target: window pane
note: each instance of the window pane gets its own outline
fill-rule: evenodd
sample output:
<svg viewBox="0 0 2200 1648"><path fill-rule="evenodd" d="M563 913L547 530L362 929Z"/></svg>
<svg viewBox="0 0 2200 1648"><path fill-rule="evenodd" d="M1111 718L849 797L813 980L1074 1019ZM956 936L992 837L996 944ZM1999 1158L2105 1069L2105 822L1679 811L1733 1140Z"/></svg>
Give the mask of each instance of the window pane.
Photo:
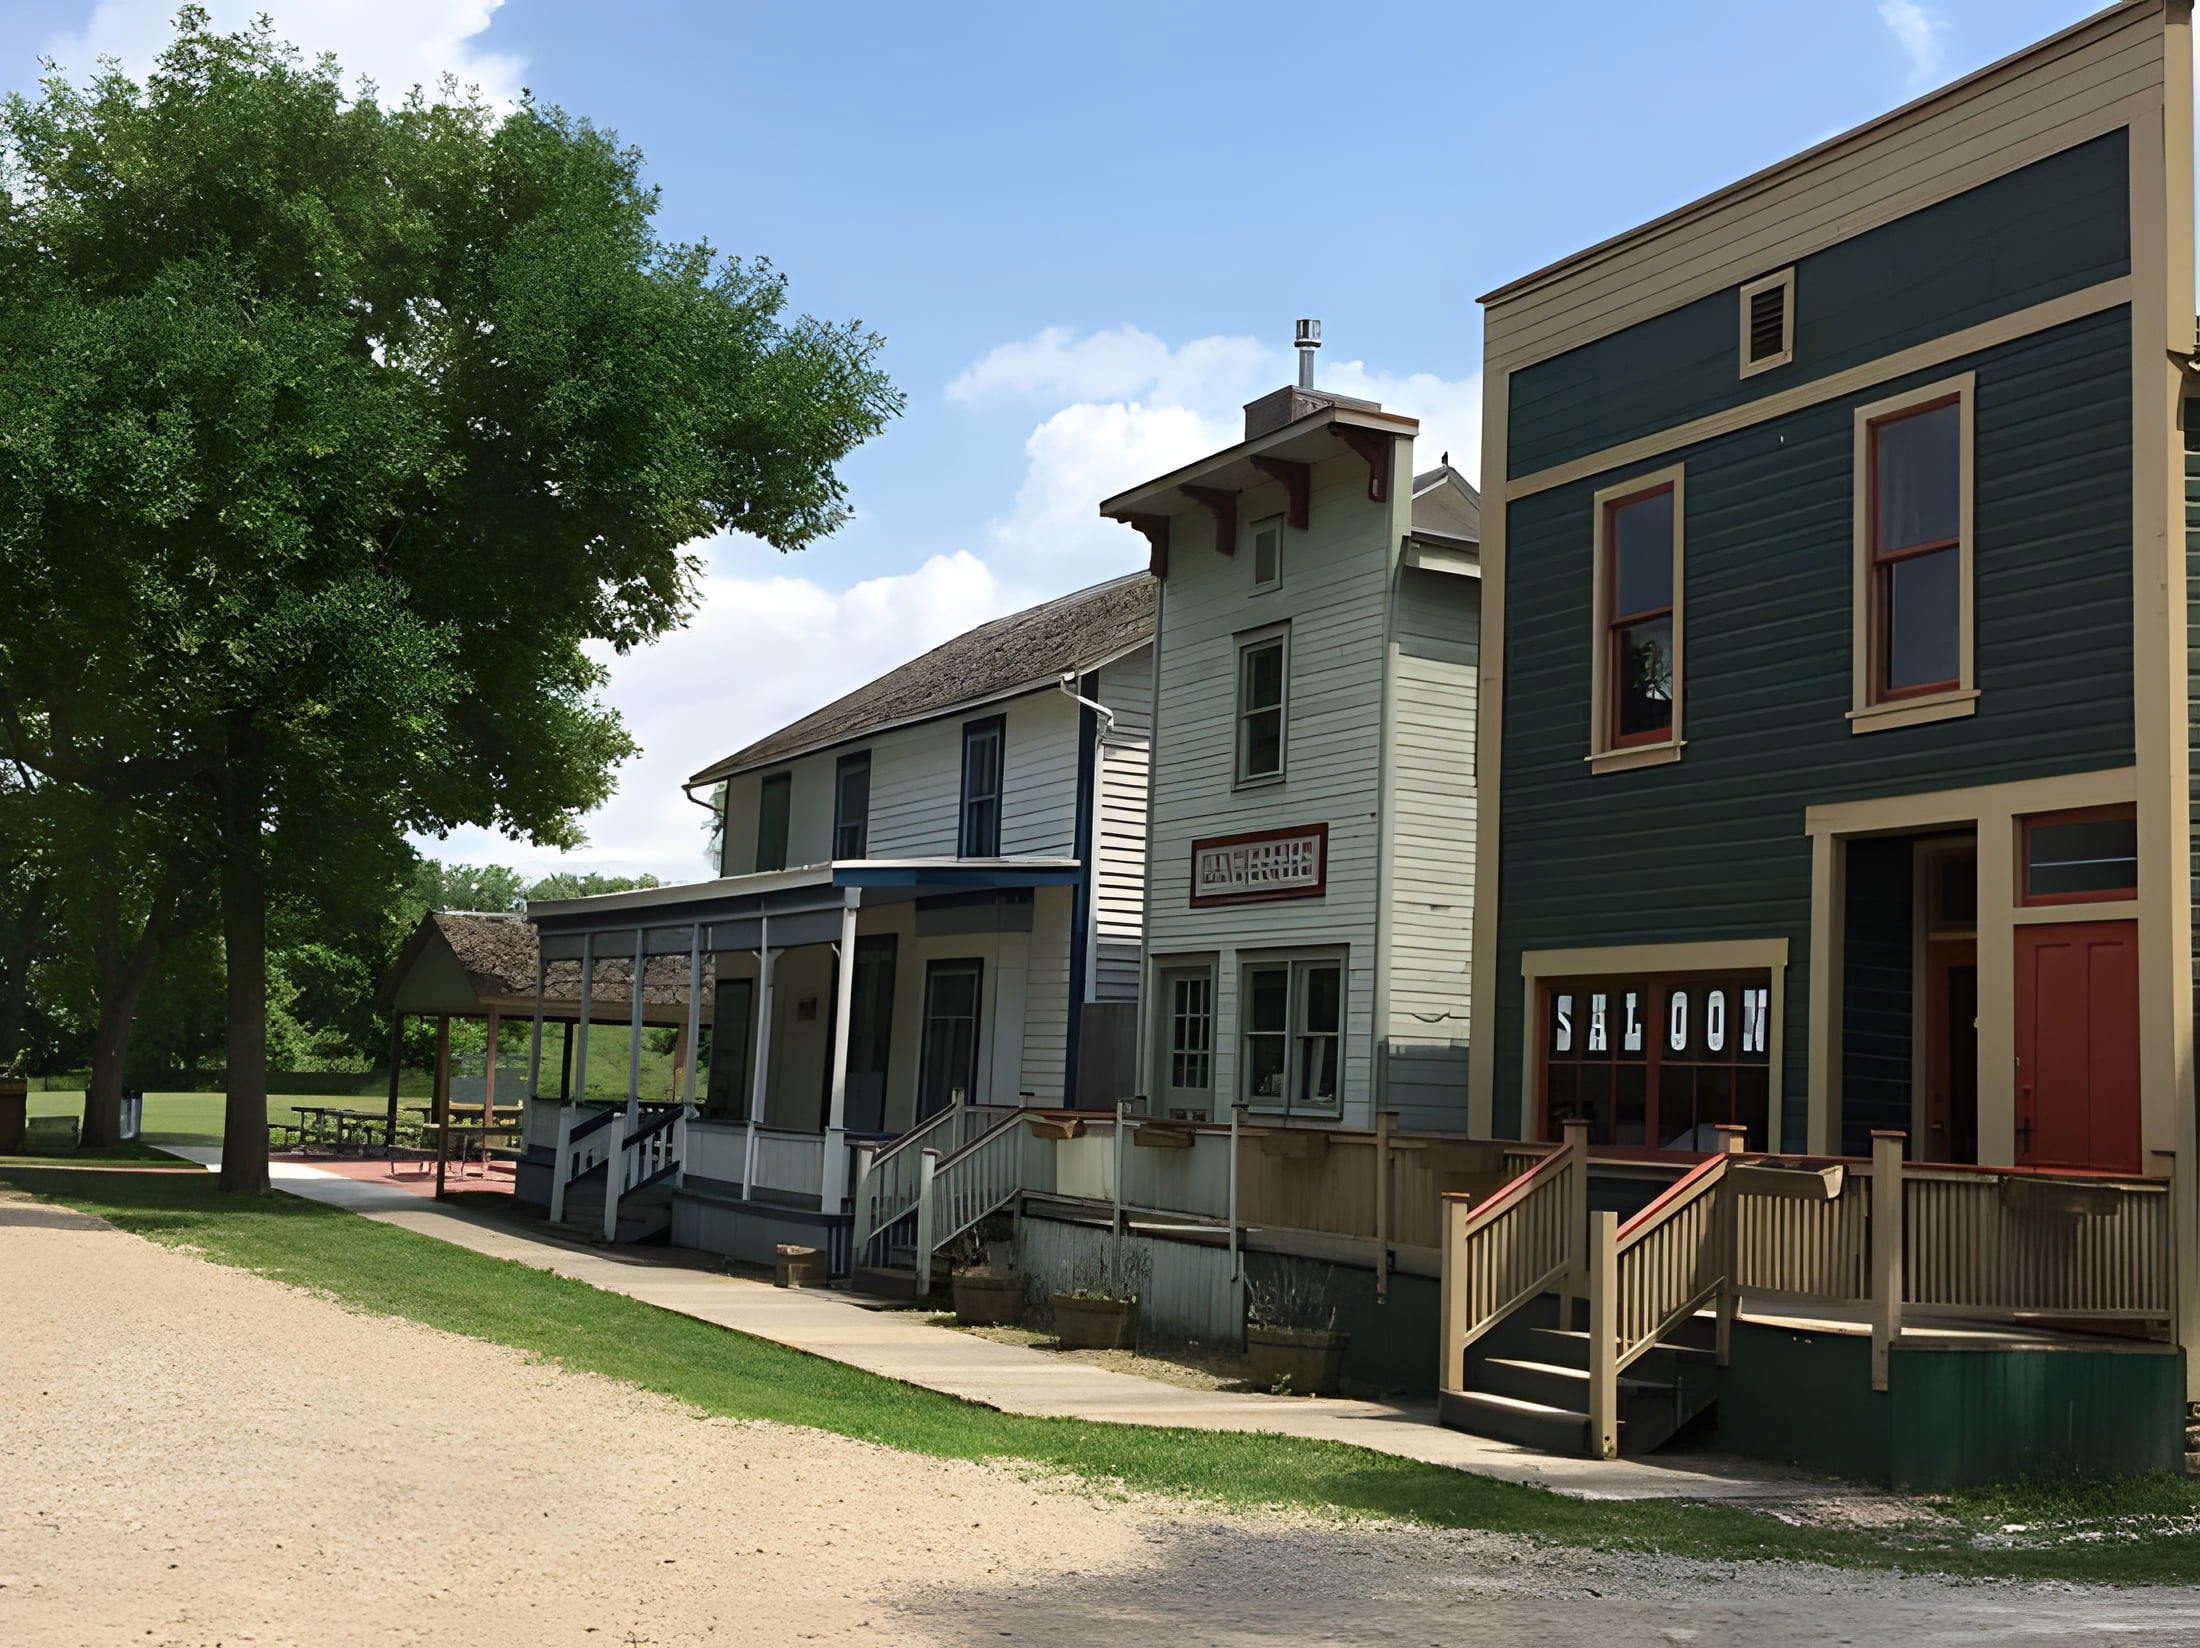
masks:
<svg viewBox="0 0 2200 1648"><path fill-rule="evenodd" d="M1280 553L1281 531L1279 526L1267 525L1256 530L1254 536L1253 575L1256 585L1272 584L1280 579Z"/></svg>
<svg viewBox="0 0 2200 1648"><path fill-rule="evenodd" d="M1959 533L1960 405L1953 402L1932 410L1874 425L1877 509L1876 551L1884 553L1912 545L1954 539Z"/></svg>
<svg viewBox="0 0 2200 1648"><path fill-rule="evenodd" d="M2036 897L2124 891L2136 887L2137 863L2136 823L2134 818L2109 818L2084 821L2034 824L2028 832L2027 896Z"/></svg>
<svg viewBox="0 0 2200 1648"><path fill-rule="evenodd" d="M1286 1038L1282 1033L1270 1034L1249 1034L1246 1038L1247 1096L1255 1100L1281 1101L1283 1097L1286 1050Z"/></svg>
<svg viewBox="0 0 2200 1648"><path fill-rule="evenodd" d="M1248 971L1247 978L1246 1024L1251 1031L1282 1033L1288 1028L1289 972L1283 968L1262 968Z"/></svg>
<svg viewBox="0 0 2200 1648"><path fill-rule="evenodd" d="M1617 738L1670 729L1672 722L1672 620L1666 616L1615 630L1614 655Z"/></svg>
<svg viewBox="0 0 2200 1648"><path fill-rule="evenodd" d="M791 774L777 774L763 780L760 790L756 854L756 869L761 872L783 869L786 865L791 787Z"/></svg>
<svg viewBox="0 0 2200 1648"><path fill-rule="evenodd" d="M1611 510L1609 526L1614 573L1613 617L1665 608L1672 604L1672 565L1673 495L1670 489L1616 506Z"/></svg>
<svg viewBox="0 0 2200 1648"><path fill-rule="evenodd" d="M1890 691L1954 681L1960 678L1960 550L1952 547L1903 560L1883 568L1886 636L1885 685Z"/></svg>
<svg viewBox="0 0 2200 1648"><path fill-rule="evenodd" d="M1246 649L1241 656L1241 711L1281 705L1283 680L1283 647L1279 642Z"/></svg>
<svg viewBox="0 0 2200 1648"><path fill-rule="evenodd" d="M1283 712L1280 707L1255 711L1246 716L1242 724L1242 744L1241 777L1249 778L1273 775L1282 771L1282 742Z"/></svg>
<svg viewBox="0 0 2200 1648"><path fill-rule="evenodd" d="M1299 1088L1296 1098L1299 1103L1314 1106L1334 1105L1337 1095L1336 1072L1337 1039L1332 1036L1302 1036L1299 1040L1300 1051Z"/></svg>
<svg viewBox="0 0 2200 1648"><path fill-rule="evenodd" d="M1341 968L1335 965L1317 965L1306 968L1304 975L1304 1011L1300 1028L1304 1031L1333 1034L1340 1029L1341 993Z"/></svg>

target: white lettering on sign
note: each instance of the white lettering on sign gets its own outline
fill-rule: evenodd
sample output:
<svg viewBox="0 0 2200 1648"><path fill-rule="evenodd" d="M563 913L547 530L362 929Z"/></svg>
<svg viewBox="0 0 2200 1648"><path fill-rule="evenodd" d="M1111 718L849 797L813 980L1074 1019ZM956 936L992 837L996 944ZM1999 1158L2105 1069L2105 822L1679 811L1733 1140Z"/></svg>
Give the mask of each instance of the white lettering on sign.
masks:
<svg viewBox="0 0 2200 1648"><path fill-rule="evenodd" d="M1742 1017L1740 1051L1744 1053L1763 1053L1768 1051L1769 992L1765 989L1744 989L1742 993Z"/></svg>
<svg viewBox="0 0 2200 1648"><path fill-rule="evenodd" d="M1688 1040L1688 1024L1689 1008L1686 991L1675 990L1671 994L1669 1002L1668 1040L1670 1049L1677 1052L1685 1050Z"/></svg>
<svg viewBox="0 0 2200 1648"><path fill-rule="evenodd" d="M1716 1053L1724 1051L1726 1036L1726 991L1714 990L1708 996L1705 1015L1705 1039L1709 1051Z"/></svg>
<svg viewBox="0 0 2200 1648"><path fill-rule="evenodd" d="M1556 997L1555 1016L1554 1051L1567 1052L1572 1049L1572 1017L1573 999L1570 994L1562 994Z"/></svg>
<svg viewBox="0 0 2200 1648"><path fill-rule="evenodd" d="M1193 898L1203 900L1303 891L1318 891L1323 883L1324 837L1319 831L1250 842L1195 847Z"/></svg>
<svg viewBox="0 0 2200 1648"><path fill-rule="evenodd" d="M1624 997L1624 1029L1623 1050L1632 1052L1642 1050L1642 1026L1637 1011L1638 995L1634 992L1625 992Z"/></svg>
<svg viewBox="0 0 2200 1648"><path fill-rule="evenodd" d="M1607 997L1603 994L1597 993L1590 996L1590 1015L1587 1047L1590 1052L1608 1051L1605 1014Z"/></svg>

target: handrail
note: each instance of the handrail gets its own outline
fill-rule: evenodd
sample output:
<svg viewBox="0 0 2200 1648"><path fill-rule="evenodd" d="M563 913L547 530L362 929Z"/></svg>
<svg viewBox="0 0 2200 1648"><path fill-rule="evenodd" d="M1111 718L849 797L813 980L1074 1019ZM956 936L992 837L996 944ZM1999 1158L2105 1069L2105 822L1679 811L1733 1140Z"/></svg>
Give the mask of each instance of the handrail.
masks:
<svg viewBox="0 0 2200 1648"><path fill-rule="evenodd" d="M1570 1291L1580 1279L1586 1232L1588 1147L1586 1126L1569 1123L1564 1143L1471 1208L1458 1195L1445 1196L1441 1270L1439 1390L1461 1389L1467 1347L1528 1302L1556 1286Z"/></svg>
<svg viewBox="0 0 2200 1648"><path fill-rule="evenodd" d="M1010 1110L999 1118L993 1125L941 1156L935 1171L943 1171L984 1145L1005 1130L1020 1125L1024 1114L1019 1110Z"/></svg>
<svg viewBox="0 0 2200 1648"><path fill-rule="evenodd" d="M1617 1228L1617 1242L1622 1251L1647 1236L1652 1229L1677 1213L1685 1202L1694 1200L1707 1184L1714 1187L1737 1158L1726 1154L1715 1154L1706 1157Z"/></svg>
<svg viewBox="0 0 2200 1648"><path fill-rule="evenodd" d="M1525 1193L1530 1184L1541 1176L1563 1169L1570 1161L1566 1146L1561 1145L1516 1176L1485 1196L1479 1203L1471 1203L1471 1192L1450 1191L1442 1193L1445 1202L1470 1201L1465 1221L1458 1234L1469 1235L1488 1223L1505 1204Z"/></svg>

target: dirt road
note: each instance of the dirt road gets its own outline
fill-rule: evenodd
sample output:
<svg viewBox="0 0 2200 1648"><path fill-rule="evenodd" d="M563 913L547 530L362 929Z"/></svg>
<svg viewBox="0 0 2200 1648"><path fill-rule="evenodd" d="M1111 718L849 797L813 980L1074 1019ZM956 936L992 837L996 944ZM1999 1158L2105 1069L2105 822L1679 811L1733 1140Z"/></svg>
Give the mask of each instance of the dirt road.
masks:
<svg viewBox="0 0 2200 1648"><path fill-rule="evenodd" d="M2005 1642L2200 1644L2200 1592L2138 1594L1850 1577L1804 1568L1734 1568L1547 1552L1499 1538L1206 1514L1031 1485L1012 1470L939 1462L794 1428L718 1420L598 1378L555 1371L502 1348L371 1316L0 1193L0 1643L9 1648L382 1648L655 1648L707 1644L1385 1645L1902 1644Z"/></svg>

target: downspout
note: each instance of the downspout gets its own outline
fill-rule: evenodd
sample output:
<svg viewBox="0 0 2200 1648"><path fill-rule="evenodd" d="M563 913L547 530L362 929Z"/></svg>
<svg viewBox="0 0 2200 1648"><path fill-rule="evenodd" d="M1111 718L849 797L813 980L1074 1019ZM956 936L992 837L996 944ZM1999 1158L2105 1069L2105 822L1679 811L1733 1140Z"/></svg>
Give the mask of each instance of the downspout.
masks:
<svg viewBox="0 0 2200 1648"><path fill-rule="evenodd" d="M717 869L722 877L726 872L726 852L725 819L717 804L709 800L698 800L694 793L695 784L685 782L681 787L684 798L707 811L712 811L719 821L721 833ZM726 788L726 780L713 781L712 788L722 790Z"/></svg>
<svg viewBox="0 0 2200 1648"><path fill-rule="evenodd" d="M1080 706L1077 781L1073 834L1080 863L1077 899L1072 915L1069 949L1064 1083L1065 1104L1073 1108L1079 1104L1077 1076L1082 1042L1082 1014L1096 963L1096 927L1099 752L1114 724L1113 710L1079 691L1084 682L1075 670L1062 672L1058 684L1062 693Z"/></svg>

